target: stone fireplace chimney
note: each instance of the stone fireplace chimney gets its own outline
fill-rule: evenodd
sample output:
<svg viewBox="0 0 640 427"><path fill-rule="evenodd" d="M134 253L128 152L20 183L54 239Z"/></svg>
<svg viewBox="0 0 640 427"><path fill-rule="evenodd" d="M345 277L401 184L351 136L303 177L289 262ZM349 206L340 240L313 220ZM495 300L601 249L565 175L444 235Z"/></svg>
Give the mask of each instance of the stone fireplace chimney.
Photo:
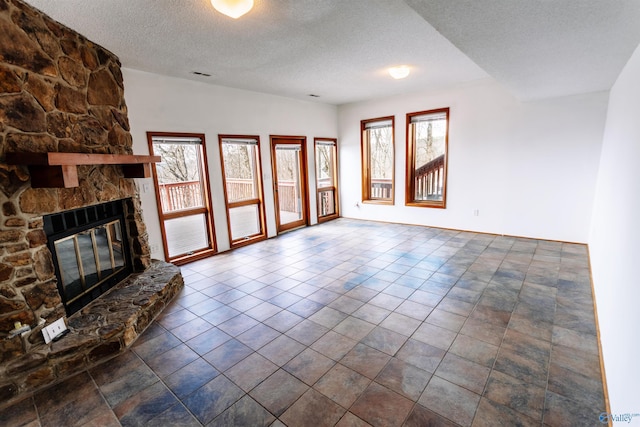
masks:
<svg viewBox="0 0 640 427"><path fill-rule="evenodd" d="M19 0L0 0L0 141L0 406L19 395L55 381L129 345L151 320L147 318L132 332L125 327L117 341L109 341L106 349L104 341L91 341L93 346L71 358L63 354L77 338L70 337L63 350L52 347L43 348L42 328L65 315L44 230L43 215L119 200L123 200L133 271L145 271L152 263L137 190L133 179L125 178L122 166L111 164L82 165L77 167L79 186L71 188L32 188L29 171L26 166L7 164L7 153L49 153L133 154L119 60L115 55ZM32 331L23 336L10 334L18 322L31 327ZM152 303L146 297L135 301L138 306ZM111 326L111 334L119 328ZM155 307L150 314L158 314ZM75 322L82 325L86 319Z"/></svg>

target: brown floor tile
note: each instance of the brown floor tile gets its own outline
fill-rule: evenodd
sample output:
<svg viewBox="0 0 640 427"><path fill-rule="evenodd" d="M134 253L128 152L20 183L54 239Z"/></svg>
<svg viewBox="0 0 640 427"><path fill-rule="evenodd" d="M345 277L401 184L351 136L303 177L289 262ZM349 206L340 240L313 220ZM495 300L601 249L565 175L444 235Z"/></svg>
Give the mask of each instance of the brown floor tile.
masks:
<svg viewBox="0 0 640 427"><path fill-rule="evenodd" d="M397 358L432 374L437 368L446 353L444 350L416 340L410 339L405 344L396 354Z"/></svg>
<svg viewBox="0 0 640 427"><path fill-rule="evenodd" d="M365 389L371 381L362 375L340 364L337 364L327 372L313 387L313 388L345 408L349 408L354 403L358 397Z"/></svg>
<svg viewBox="0 0 640 427"><path fill-rule="evenodd" d="M532 337L538 339L549 342L551 341L552 335L553 324L548 322L538 321L528 318L520 314L513 314L509 323L508 329L513 330Z"/></svg>
<svg viewBox="0 0 640 427"><path fill-rule="evenodd" d="M551 363L570 370L586 377L601 381L601 374L599 357L590 353L578 352L574 349L555 344L552 348L551 357Z"/></svg>
<svg viewBox="0 0 640 427"><path fill-rule="evenodd" d="M281 335L281 333L265 325L260 323L243 333L239 335L236 339L254 350L257 350L269 343Z"/></svg>
<svg viewBox="0 0 640 427"><path fill-rule="evenodd" d="M353 313L352 312L352 316L363 320L376 325L380 324L388 315L392 313L392 312L383 308L368 304L365 304Z"/></svg>
<svg viewBox="0 0 640 427"><path fill-rule="evenodd" d="M275 421L275 417L247 395L246 395L239 400L214 419L211 423L207 424L208 427L242 427L246 426L259 427L268 427Z"/></svg>
<svg viewBox="0 0 640 427"><path fill-rule="evenodd" d="M466 319L465 315L464 317L457 314L451 313L442 309L436 308L430 314L425 321L430 324L444 328L454 332L459 332L463 325Z"/></svg>
<svg viewBox="0 0 640 427"><path fill-rule="evenodd" d="M533 427L540 426L540 422L529 418L521 413L517 412L510 408L500 405L485 398L481 398L472 426L476 427L513 426L524 427Z"/></svg>
<svg viewBox="0 0 640 427"><path fill-rule="evenodd" d="M423 322L433 309L433 307L421 304L410 300L406 300L398 306L395 310L395 312L418 320Z"/></svg>
<svg viewBox="0 0 640 427"><path fill-rule="evenodd" d="M370 427L371 425L363 420L359 418L350 412L347 412L340 420L336 425L336 427Z"/></svg>
<svg viewBox="0 0 640 427"><path fill-rule="evenodd" d="M198 419L201 423L206 424L215 418L241 398L245 393L226 377L221 374L182 401L185 405Z"/></svg>
<svg viewBox="0 0 640 427"><path fill-rule="evenodd" d="M359 286L349 291L346 295L347 296L361 301L365 303L369 301L379 293L374 290L361 286Z"/></svg>
<svg viewBox="0 0 640 427"><path fill-rule="evenodd" d="M230 339L232 337L215 327L214 327L204 332L185 342L191 349L200 355L204 355Z"/></svg>
<svg viewBox="0 0 640 427"><path fill-rule="evenodd" d="M263 322L265 324L283 333L287 331L302 321L304 318L293 313L283 310Z"/></svg>
<svg viewBox="0 0 640 427"><path fill-rule="evenodd" d="M499 347L506 331L506 326L501 326L488 323L480 320L468 319L460 331L460 334L466 335Z"/></svg>
<svg viewBox="0 0 640 427"><path fill-rule="evenodd" d="M340 363L371 379L375 378L383 367L385 366L390 359L390 356L382 352L360 343L358 344L340 360Z"/></svg>
<svg viewBox="0 0 640 427"><path fill-rule="evenodd" d="M406 336L411 336L419 326L423 323L419 320L394 312L387 317L384 321L380 323L380 326Z"/></svg>
<svg viewBox="0 0 640 427"><path fill-rule="evenodd" d="M158 382L125 400L113 408L113 413L115 414L122 425L144 425L156 416L161 414L169 408L178 403L175 397L163 383ZM61 423L60 425L65 425L65 423Z"/></svg>
<svg viewBox="0 0 640 427"><path fill-rule="evenodd" d="M441 301L436 308L448 312L466 317L468 317L474 308L475 304L463 301L450 297L444 297Z"/></svg>
<svg viewBox="0 0 640 427"><path fill-rule="evenodd" d="M222 307L214 310L202 316L203 319L215 326L217 326L233 318L240 314L239 311L227 306Z"/></svg>
<svg viewBox="0 0 640 427"><path fill-rule="evenodd" d="M365 337L375 326L375 325L366 321L350 316L344 320L333 328L333 331L337 332L350 338L354 340L358 341Z"/></svg>
<svg viewBox="0 0 640 427"><path fill-rule="evenodd" d="M303 381L308 385L312 385L326 373L336 362L329 358L309 348L308 348L295 357L282 368Z"/></svg>
<svg viewBox="0 0 640 427"><path fill-rule="evenodd" d="M217 369L222 372L228 369L248 356L253 352L253 350L235 339L231 339L210 352L204 355L203 358L213 365Z"/></svg>
<svg viewBox="0 0 640 427"><path fill-rule="evenodd" d="M393 357L375 379L376 382L416 402L431 378L431 374L408 363Z"/></svg>
<svg viewBox="0 0 640 427"><path fill-rule="evenodd" d="M538 422L542 420L544 406L545 388L537 387L523 381L497 371L493 371L490 376L484 395L487 398L496 403L510 408Z"/></svg>
<svg viewBox="0 0 640 427"><path fill-rule="evenodd" d="M299 399L280 417L287 427L306 427L310 426L319 427L330 427L335 425L341 418L346 411L342 408L320 393L312 389L310 389Z"/></svg>
<svg viewBox="0 0 640 427"><path fill-rule="evenodd" d="M281 368L261 383L250 392L251 397L252 397L274 415L279 416L283 414L285 410L303 394L307 391L309 387L299 380Z"/></svg>
<svg viewBox="0 0 640 427"><path fill-rule="evenodd" d="M190 321L198 318L198 315L188 310L183 308L183 309L169 313L160 315L157 320L158 323L169 330L175 328L184 324ZM218 305L217 307L220 307L219 303L215 301Z"/></svg>
<svg viewBox="0 0 640 427"><path fill-rule="evenodd" d="M544 341L511 329L507 329L502 344L501 349L510 350L535 359L543 361L548 361L551 349L551 343L548 341Z"/></svg>
<svg viewBox="0 0 640 427"><path fill-rule="evenodd" d="M442 360L434 374L439 377L472 391L478 394L482 394L491 370L488 368L455 355L451 353L447 353Z"/></svg>
<svg viewBox="0 0 640 427"><path fill-rule="evenodd" d="M200 422L185 408L183 404L177 403L167 409L163 412L155 416L148 421L147 425L152 426L169 426L192 427L197 427L201 426ZM97 420L92 424L86 427L101 427L104 425L101 421Z"/></svg>
<svg viewBox="0 0 640 427"><path fill-rule="evenodd" d="M396 353L402 346L407 341L408 337L381 327L375 327L366 337L361 340L362 343L381 351L391 356L395 355Z"/></svg>
<svg viewBox="0 0 640 427"><path fill-rule="evenodd" d="M310 320L323 326L330 329L334 327L344 320L348 315L330 307L325 307L309 317L309 321Z"/></svg>
<svg viewBox="0 0 640 427"><path fill-rule="evenodd" d="M605 406L602 383L600 379L589 378L581 375L555 364L551 364L549 370L548 391L561 395L584 405L596 408L604 408Z"/></svg>
<svg viewBox="0 0 640 427"><path fill-rule="evenodd" d="M328 308L329 307L339 311L345 314L351 314L359 308L364 304L362 301L343 295L329 304Z"/></svg>
<svg viewBox="0 0 640 427"><path fill-rule="evenodd" d="M136 342L132 347L133 351L145 360L149 360L156 356L169 350L181 344L181 341L169 332L164 332L151 339L145 341L141 341L141 343Z"/></svg>
<svg viewBox="0 0 640 427"><path fill-rule="evenodd" d="M281 335L257 351L262 355L278 366L282 366L305 349L304 345L285 335Z"/></svg>
<svg viewBox="0 0 640 427"><path fill-rule="evenodd" d="M135 394L146 388L159 380L158 376L131 351L128 351L113 359L108 363L102 364L94 368L89 371L101 392L111 407L115 406Z"/></svg>
<svg viewBox="0 0 640 427"><path fill-rule="evenodd" d="M32 397L28 397L0 411L0 419L4 425L11 426L34 426L39 425L35 404Z"/></svg>
<svg viewBox="0 0 640 427"><path fill-rule="evenodd" d="M336 332L330 331L310 346L311 348L324 355L336 361L340 360L347 353L355 346L357 342Z"/></svg>
<svg viewBox="0 0 640 427"><path fill-rule="evenodd" d="M444 350L448 350L456 337L456 333L448 329L425 322L420 326L412 336L412 339L414 339L439 348Z"/></svg>
<svg viewBox="0 0 640 427"><path fill-rule="evenodd" d="M239 315L228 320L218 325L219 330L220 329L231 336L235 337L250 329L258 324L259 322L252 318L244 314L239 314Z"/></svg>
<svg viewBox="0 0 640 427"><path fill-rule="evenodd" d="M261 322L271 317L276 314L282 310L282 308L268 302L262 302L256 306L246 311L245 310L245 314Z"/></svg>
<svg viewBox="0 0 640 427"><path fill-rule="evenodd" d="M456 427L458 425L435 413L418 404L417 404L411 412L405 423L404 422L403 427Z"/></svg>
<svg viewBox="0 0 640 427"><path fill-rule="evenodd" d="M370 384L350 409L354 414L371 424L377 426L401 426L404 421L407 417L413 406L413 402L390 390L374 382Z"/></svg>
<svg viewBox="0 0 640 427"><path fill-rule="evenodd" d="M257 353L252 354L223 373L243 390L248 392L278 369L279 367L264 357Z"/></svg>
<svg viewBox="0 0 640 427"><path fill-rule="evenodd" d="M502 310L494 308L489 307L484 305L477 305L474 309L470 315L468 319L477 320L481 322L486 322L491 323L497 326L504 327L506 328L509 322L512 312L509 310Z"/></svg>
<svg viewBox="0 0 640 427"><path fill-rule="evenodd" d="M147 361L148 366L161 378L165 377L199 358L199 355L192 350L186 345L186 344L182 344Z"/></svg>
<svg viewBox="0 0 640 427"><path fill-rule="evenodd" d="M396 309L404 300L403 298L399 298L388 294L380 293L370 300L368 303L369 304L383 308L392 311Z"/></svg>
<svg viewBox="0 0 640 427"><path fill-rule="evenodd" d="M547 390L545 402L545 408L543 420L544 424L550 426L581 426L594 425L592 426L602 425L599 420L599 415L605 411L603 408L593 407L589 405L580 404L565 397Z"/></svg>
<svg viewBox="0 0 640 427"><path fill-rule="evenodd" d="M166 384L174 393L178 398L182 399L217 376L220 373L208 363L204 359L200 358L170 375L164 380ZM105 392L101 389L103 393Z"/></svg>
<svg viewBox="0 0 640 427"><path fill-rule="evenodd" d="M583 352L595 355L598 355L598 349L596 336L575 331L557 326L554 325L552 341L554 345L560 345L574 349L581 353Z"/></svg>
<svg viewBox="0 0 640 427"><path fill-rule="evenodd" d="M442 299L443 297L442 295L421 290L417 290L407 299L409 300L427 306L432 307L436 307Z"/></svg>
<svg viewBox="0 0 640 427"><path fill-rule="evenodd" d="M496 370L531 384L541 387L546 387L547 379L547 362L533 359L510 350L505 350L501 349L498 354L493 370Z"/></svg>
<svg viewBox="0 0 640 427"><path fill-rule="evenodd" d="M492 368L498 352L499 347L476 339L465 335L459 334L454 341L449 350L449 352L457 355L466 359L484 366L488 368Z"/></svg>
<svg viewBox="0 0 640 427"><path fill-rule="evenodd" d="M470 391L435 376L433 376L418 402L418 403L442 416L451 420L463 426L470 426L480 399L480 396Z"/></svg>
<svg viewBox="0 0 640 427"><path fill-rule="evenodd" d="M329 329L308 319L307 318L286 332L286 335L305 345L310 345L325 334Z"/></svg>

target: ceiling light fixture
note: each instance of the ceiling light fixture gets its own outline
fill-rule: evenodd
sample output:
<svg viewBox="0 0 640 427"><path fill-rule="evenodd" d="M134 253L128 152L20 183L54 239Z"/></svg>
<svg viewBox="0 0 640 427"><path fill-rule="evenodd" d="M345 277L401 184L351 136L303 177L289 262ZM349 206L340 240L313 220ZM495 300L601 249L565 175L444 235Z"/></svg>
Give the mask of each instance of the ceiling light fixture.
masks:
<svg viewBox="0 0 640 427"><path fill-rule="evenodd" d="M402 79L408 76L410 72L410 67L406 65L399 65L401 66L390 67L388 70L389 74L395 79Z"/></svg>
<svg viewBox="0 0 640 427"><path fill-rule="evenodd" d="M237 19L251 10L254 4L254 0L211 0L211 3L214 8L221 13L226 15L234 19Z"/></svg>

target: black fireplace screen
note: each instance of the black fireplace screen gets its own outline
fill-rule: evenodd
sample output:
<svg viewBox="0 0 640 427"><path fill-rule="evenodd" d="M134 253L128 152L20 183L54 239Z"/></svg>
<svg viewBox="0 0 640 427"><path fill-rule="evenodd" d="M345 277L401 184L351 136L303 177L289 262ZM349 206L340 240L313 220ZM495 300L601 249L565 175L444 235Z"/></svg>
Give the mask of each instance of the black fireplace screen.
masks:
<svg viewBox="0 0 640 427"><path fill-rule="evenodd" d="M77 311L109 289L130 274L128 244L124 227L123 201L118 201L50 215L44 218L45 227L56 270L59 290L68 315Z"/></svg>

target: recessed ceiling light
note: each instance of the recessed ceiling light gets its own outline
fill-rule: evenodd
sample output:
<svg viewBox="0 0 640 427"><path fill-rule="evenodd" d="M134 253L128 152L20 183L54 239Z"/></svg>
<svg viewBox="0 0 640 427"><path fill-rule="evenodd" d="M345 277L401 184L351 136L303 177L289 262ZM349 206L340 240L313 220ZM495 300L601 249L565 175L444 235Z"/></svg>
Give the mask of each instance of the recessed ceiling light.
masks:
<svg viewBox="0 0 640 427"><path fill-rule="evenodd" d="M402 79L408 76L410 72L410 67L406 65L399 65L401 66L390 67L388 70L389 74L395 79Z"/></svg>
<svg viewBox="0 0 640 427"><path fill-rule="evenodd" d="M195 71L190 72L195 75L206 77L211 77L211 74Z"/></svg>

